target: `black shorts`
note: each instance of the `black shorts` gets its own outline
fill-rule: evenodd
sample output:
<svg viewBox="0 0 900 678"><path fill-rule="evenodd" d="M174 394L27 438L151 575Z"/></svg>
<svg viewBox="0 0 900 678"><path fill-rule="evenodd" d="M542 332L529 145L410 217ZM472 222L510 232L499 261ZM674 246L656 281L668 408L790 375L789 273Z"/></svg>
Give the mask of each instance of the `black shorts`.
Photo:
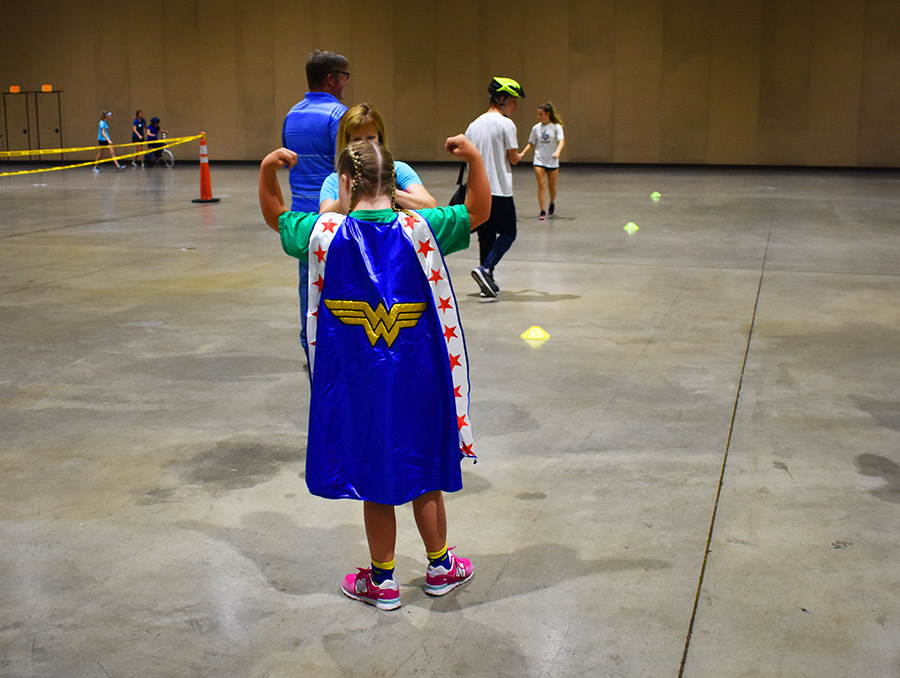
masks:
<svg viewBox="0 0 900 678"><path fill-rule="evenodd" d="M98 140L98 145L101 146L108 146L109 144L109 142L105 140Z"/></svg>
<svg viewBox="0 0 900 678"><path fill-rule="evenodd" d="M143 143L144 139L134 134L133 133L132 139L133 143Z"/></svg>
<svg viewBox="0 0 900 678"><path fill-rule="evenodd" d="M554 167L552 168L541 165L535 164L532 166L537 167L543 169L548 172L556 171L560 168L558 167Z"/></svg>

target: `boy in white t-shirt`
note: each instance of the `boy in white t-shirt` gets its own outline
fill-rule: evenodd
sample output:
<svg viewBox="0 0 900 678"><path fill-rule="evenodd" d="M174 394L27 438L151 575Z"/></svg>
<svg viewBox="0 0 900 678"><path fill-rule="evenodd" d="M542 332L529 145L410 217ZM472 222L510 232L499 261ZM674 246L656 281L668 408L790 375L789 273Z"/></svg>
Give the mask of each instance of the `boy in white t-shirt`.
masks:
<svg viewBox="0 0 900 678"><path fill-rule="evenodd" d="M516 81L509 78L494 77L489 86L490 108L470 124L464 135L474 143L483 158L491 189L492 205L489 219L476 230L478 235L480 265L470 272L479 286L483 297L496 297L500 289L493 277L494 269L516 238L516 212L513 197L513 187L511 166L517 164L521 157L518 151L515 123L507 117L515 113L518 99L525 96L522 88Z"/></svg>

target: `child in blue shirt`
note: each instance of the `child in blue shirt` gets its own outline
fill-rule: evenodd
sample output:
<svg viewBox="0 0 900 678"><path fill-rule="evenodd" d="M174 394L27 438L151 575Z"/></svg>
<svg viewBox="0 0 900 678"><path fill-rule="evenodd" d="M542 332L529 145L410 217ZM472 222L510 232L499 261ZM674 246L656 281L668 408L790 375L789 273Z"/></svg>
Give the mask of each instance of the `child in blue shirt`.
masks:
<svg viewBox="0 0 900 678"><path fill-rule="evenodd" d="M344 148L352 142L364 140L377 141L383 148L388 149L386 126L380 112L365 102L349 108L341 118L336 137L336 157L340 155ZM395 159L394 164L396 183L396 203L403 208L417 210L436 207L436 201L424 186L422 181L410 165ZM340 211L338 177L334 171L325 180L320 191L319 200L319 212Z"/></svg>
<svg viewBox="0 0 900 678"><path fill-rule="evenodd" d="M144 156L144 162L150 166L161 158L162 151L157 149L163 144L155 143L151 143L158 141L161 132L160 121L159 117L154 116L147 127L146 132L146 139L148 143L148 147L151 151Z"/></svg>

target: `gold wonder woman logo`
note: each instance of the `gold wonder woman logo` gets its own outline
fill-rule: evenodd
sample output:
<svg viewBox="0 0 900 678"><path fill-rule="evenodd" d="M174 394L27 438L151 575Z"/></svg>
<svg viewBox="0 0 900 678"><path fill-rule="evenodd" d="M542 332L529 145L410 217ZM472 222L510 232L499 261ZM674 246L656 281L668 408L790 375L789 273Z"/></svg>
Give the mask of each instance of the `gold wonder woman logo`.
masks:
<svg viewBox="0 0 900 678"><path fill-rule="evenodd" d="M361 301L337 300L324 300L325 306L346 325L357 325L363 327L373 347L380 337L384 338L386 345L390 348L401 329L415 326L427 307L426 302L412 303L395 303L388 312L382 302L373 310L369 303Z"/></svg>

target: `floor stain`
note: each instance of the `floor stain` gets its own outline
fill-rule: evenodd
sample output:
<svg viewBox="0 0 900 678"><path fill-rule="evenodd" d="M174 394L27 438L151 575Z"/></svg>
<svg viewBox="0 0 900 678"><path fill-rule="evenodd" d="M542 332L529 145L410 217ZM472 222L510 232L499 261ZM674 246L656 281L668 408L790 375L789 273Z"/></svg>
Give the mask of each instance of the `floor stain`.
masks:
<svg viewBox="0 0 900 678"><path fill-rule="evenodd" d="M134 370L169 380L186 381L228 382L267 378L281 374L301 372L301 361L257 356L235 355L183 355L164 358L151 358L136 361Z"/></svg>
<svg viewBox="0 0 900 678"><path fill-rule="evenodd" d="M175 488L156 488L144 494L136 503L138 506L147 506L166 503L171 503L179 501Z"/></svg>
<svg viewBox="0 0 900 678"><path fill-rule="evenodd" d="M855 400L857 407L872 416L876 423L880 426L896 431L900 431L900 402L896 401L888 401L857 397Z"/></svg>
<svg viewBox="0 0 900 678"><path fill-rule="evenodd" d="M779 461L773 462L773 467L777 469L785 471L793 481L793 476L791 473L787 464Z"/></svg>
<svg viewBox="0 0 900 678"><path fill-rule="evenodd" d="M277 475L285 464L303 461L306 449L297 446L275 445L257 441L239 440L220 441L213 449L201 453L186 461L177 463L175 467L188 483L198 485L211 490L230 490L251 487L267 481Z"/></svg>
<svg viewBox="0 0 900 678"><path fill-rule="evenodd" d="M580 295L568 294L554 294L532 289L514 291L504 291L502 299L508 302L554 302L575 300L581 298Z"/></svg>
<svg viewBox="0 0 900 678"><path fill-rule="evenodd" d="M856 457L855 462L859 473L866 476L882 478L886 484L869 492L870 494L883 501L900 504L900 465L886 457L873 454L861 454Z"/></svg>
<svg viewBox="0 0 900 678"><path fill-rule="evenodd" d="M495 401L473 401L472 408L474 419L476 442L479 437L500 436L527 431L540 430L540 425L530 410L526 409L511 401L493 400ZM538 452L543 454L542 450Z"/></svg>

